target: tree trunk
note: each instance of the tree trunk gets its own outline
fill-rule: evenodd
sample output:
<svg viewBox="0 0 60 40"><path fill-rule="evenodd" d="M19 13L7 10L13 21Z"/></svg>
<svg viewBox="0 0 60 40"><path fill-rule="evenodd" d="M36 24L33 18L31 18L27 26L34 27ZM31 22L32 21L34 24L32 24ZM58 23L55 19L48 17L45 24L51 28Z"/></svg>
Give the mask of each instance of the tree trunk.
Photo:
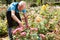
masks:
<svg viewBox="0 0 60 40"><path fill-rule="evenodd" d="M13 1L16 2L16 0Z"/></svg>
<svg viewBox="0 0 60 40"><path fill-rule="evenodd" d="M12 0L6 0L6 5L11 4Z"/></svg>
<svg viewBox="0 0 60 40"><path fill-rule="evenodd" d="M41 1L41 6L42 4L42 0Z"/></svg>

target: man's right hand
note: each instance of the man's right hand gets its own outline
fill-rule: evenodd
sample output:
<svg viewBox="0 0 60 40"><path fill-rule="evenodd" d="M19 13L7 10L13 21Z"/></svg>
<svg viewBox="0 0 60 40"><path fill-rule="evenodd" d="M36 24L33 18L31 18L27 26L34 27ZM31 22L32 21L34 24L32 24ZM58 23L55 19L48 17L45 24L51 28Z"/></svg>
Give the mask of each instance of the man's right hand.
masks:
<svg viewBox="0 0 60 40"><path fill-rule="evenodd" d="M25 26L21 23L23 22L19 22L19 26L22 27L23 27Z"/></svg>

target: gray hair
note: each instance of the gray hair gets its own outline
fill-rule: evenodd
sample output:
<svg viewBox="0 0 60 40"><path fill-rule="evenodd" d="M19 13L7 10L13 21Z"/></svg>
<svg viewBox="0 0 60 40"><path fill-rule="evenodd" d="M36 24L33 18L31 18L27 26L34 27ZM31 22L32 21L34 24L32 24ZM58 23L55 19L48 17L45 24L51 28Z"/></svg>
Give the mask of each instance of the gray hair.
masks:
<svg viewBox="0 0 60 40"><path fill-rule="evenodd" d="M19 3L20 7L21 6L25 4L27 2L21 1Z"/></svg>

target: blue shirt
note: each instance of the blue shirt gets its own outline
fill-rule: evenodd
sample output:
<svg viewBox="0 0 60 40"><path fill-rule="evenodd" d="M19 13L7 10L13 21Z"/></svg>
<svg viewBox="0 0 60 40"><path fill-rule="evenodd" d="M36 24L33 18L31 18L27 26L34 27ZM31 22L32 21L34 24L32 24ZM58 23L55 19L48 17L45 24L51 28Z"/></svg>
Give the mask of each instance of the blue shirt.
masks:
<svg viewBox="0 0 60 40"><path fill-rule="evenodd" d="M17 2L13 2L13 4L12 2L8 8L8 12L9 11L13 10L18 13L19 11L17 7L15 6L19 3ZM22 12L25 13L26 13L26 9L23 9Z"/></svg>

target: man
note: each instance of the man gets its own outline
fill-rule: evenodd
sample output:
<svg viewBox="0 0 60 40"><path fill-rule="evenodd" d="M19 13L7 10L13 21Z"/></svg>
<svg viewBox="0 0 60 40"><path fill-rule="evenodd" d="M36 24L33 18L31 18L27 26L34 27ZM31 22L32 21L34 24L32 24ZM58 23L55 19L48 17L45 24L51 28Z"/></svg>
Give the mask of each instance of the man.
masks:
<svg viewBox="0 0 60 40"><path fill-rule="evenodd" d="M20 14L19 16L19 11L22 11L23 13L24 19L25 17L26 27L28 27L27 17L26 12L26 8L25 10L26 6L26 2L22 1L18 2L15 2L11 3L9 7L8 8L6 15L7 16L8 28L8 32L10 39L11 40L13 40L11 30L12 30L12 26L15 26L20 25L18 26L23 27L23 25L21 21ZM16 24L15 25L15 23L16 23Z"/></svg>

